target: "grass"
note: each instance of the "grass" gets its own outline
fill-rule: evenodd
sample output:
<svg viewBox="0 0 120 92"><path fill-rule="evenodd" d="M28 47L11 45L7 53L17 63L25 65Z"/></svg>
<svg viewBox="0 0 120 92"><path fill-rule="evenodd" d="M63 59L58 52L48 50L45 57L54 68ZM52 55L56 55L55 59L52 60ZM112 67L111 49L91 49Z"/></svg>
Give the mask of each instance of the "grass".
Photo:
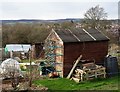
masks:
<svg viewBox="0 0 120 92"><path fill-rule="evenodd" d="M38 85L42 86L40 85L47 87L50 91L53 90L67 90L65 91L70 90L118 90L118 76L115 76L115 77L103 79L95 79L90 81L86 81L78 83L76 83L72 80L67 79L65 78L51 79L37 80L33 81L33 84L40 86Z"/></svg>

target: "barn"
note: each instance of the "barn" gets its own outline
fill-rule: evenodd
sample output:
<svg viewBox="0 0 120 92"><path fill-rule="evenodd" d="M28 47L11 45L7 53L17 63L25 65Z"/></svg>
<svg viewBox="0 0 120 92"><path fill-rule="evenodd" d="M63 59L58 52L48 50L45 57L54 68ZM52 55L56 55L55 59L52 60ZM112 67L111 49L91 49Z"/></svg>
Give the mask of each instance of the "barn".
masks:
<svg viewBox="0 0 120 92"><path fill-rule="evenodd" d="M104 59L108 52L108 44L109 38L99 31L100 30L94 29L88 29L77 28L73 29L58 29L52 30L50 34L48 36L45 41L45 55L46 59L50 62L54 62L54 65L56 69L56 71L58 71L61 77L66 77L69 73L72 67L75 62L74 62L82 53L82 60L94 60L96 64L102 64L104 63Z"/></svg>

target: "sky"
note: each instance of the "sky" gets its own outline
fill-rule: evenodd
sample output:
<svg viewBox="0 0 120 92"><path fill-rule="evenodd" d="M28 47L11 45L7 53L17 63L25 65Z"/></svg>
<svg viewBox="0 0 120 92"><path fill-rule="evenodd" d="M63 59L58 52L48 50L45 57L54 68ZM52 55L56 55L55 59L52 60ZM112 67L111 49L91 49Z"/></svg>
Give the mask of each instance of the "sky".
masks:
<svg viewBox="0 0 120 92"><path fill-rule="evenodd" d="M114 2L111 0L84 0L84 2L80 0L63 0L59 1L51 0L0 0L0 18L3 19L15 19L13 20L20 19L45 19L43 20L52 19L57 19L74 18L84 18L84 15L86 11L92 7L95 7L96 5L100 5L100 7L103 7L105 11L108 15L108 19L117 19L118 17L118 1L120 0L114 0Z"/></svg>

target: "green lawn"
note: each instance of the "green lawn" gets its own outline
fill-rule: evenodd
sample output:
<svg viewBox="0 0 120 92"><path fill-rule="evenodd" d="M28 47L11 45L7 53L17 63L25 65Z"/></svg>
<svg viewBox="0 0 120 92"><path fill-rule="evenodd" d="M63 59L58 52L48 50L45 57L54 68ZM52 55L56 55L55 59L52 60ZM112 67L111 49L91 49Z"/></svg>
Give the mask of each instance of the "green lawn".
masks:
<svg viewBox="0 0 120 92"><path fill-rule="evenodd" d="M42 85L43 86L47 87L50 91L53 90L118 90L118 82L119 84L118 80L118 76L115 76L115 77L103 79L95 79L90 81L86 81L78 83L76 83L72 80L71 80L64 78L53 79L49 79L39 80L33 81L33 84L40 86Z"/></svg>

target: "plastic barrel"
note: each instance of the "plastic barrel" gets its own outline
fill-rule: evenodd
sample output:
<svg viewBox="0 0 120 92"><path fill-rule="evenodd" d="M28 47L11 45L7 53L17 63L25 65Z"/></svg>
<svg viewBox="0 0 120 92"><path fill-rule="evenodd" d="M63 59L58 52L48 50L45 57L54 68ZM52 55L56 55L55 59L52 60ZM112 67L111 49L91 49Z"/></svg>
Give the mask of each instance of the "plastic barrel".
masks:
<svg viewBox="0 0 120 92"><path fill-rule="evenodd" d="M118 65L117 58L115 57L109 56L105 58L105 63L104 63L106 68L106 72L108 76L110 76L118 74Z"/></svg>

